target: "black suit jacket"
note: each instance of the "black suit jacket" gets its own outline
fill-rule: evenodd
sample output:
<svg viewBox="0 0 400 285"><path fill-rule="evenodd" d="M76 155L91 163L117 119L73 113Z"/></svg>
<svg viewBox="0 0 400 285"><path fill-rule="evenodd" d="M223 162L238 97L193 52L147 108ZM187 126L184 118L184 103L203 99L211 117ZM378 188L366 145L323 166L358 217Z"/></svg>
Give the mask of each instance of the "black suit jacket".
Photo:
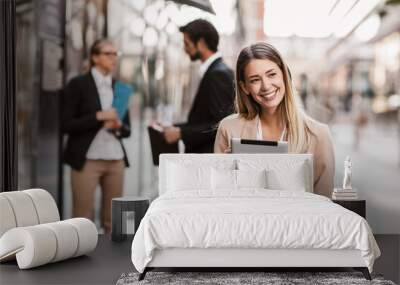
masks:
<svg viewBox="0 0 400 285"><path fill-rule="evenodd" d="M101 128L103 123L96 119L96 112L101 110L101 104L95 81L90 71L87 74L73 78L63 90L61 98L61 129L63 133L68 134L67 143L63 155L64 161L76 170L81 170L86 160L86 154L93 140L97 133ZM122 121L122 128L118 131L113 131L113 133L120 142L124 153L124 160L127 167L129 164L121 138L130 137L130 125L129 110Z"/></svg>
<svg viewBox="0 0 400 285"><path fill-rule="evenodd" d="M185 144L185 152L190 153L213 153L214 144L217 128L217 124L225 117L233 113L234 109L234 75L232 70L219 58L213 62L205 73L201 81L188 117L187 123L176 125L181 128L182 139Z"/></svg>

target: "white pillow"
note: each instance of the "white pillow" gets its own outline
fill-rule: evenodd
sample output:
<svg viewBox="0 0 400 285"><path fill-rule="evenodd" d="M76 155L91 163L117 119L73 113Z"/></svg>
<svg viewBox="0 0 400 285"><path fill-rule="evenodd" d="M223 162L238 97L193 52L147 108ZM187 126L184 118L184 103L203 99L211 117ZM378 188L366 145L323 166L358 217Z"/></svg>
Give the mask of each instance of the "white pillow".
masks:
<svg viewBox="0 0 400 285"><path fill-rule="evenodd" d="M267 188L267 172L264 168L263 170L236 170L237 186L237 188Z"/></svg>
<svg viewBox="0 0 400 285"><path fill-rule="evenodd" d="M276 169L271 169L267 171L267 189L277 190L300 191L306 192L306 189L308 189L308 181L306 173L306 169L307 165L304 163L300 163L294 165L290 168L285 169L284 171L280 171Z"/></svg>
<svg viewBox="0 0 400 285"><path fill-rule="evenodd" d="M168 167L167 174L168 172L167 183L167 191L181 191L192 190L211 189L211 178L210 167L202 166L197 166L180 164L169 162L167 166Z"/></svg>
<svg viewBox="0 0 400 285"><path fill-rule="evenodd" d="M236 170L230 169L220 169L212 168L211 173L211 178L212 184L211 189L215 191L222 190L236 190Z"/></svg>
<svg viewBox="0 0 400 285"><path fill-rule="evenodd" d="M242 188L266 188L267 184L266 177L266 170L240 170L218 169L212 168L211 172L212 190L216 191L227 190L233 191L234 190L238 190Z"/></svg>

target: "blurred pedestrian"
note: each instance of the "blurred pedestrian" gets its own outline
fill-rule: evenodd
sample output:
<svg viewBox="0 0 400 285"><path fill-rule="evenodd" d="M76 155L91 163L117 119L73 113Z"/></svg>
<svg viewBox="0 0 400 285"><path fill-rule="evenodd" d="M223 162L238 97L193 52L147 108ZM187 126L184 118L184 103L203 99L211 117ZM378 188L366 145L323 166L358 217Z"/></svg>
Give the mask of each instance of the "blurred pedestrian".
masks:
<svg viewBox="0 0 400 285"><path fill-rule="evenodd" d="M166 141L172 144L182 140L185 145L185 152L190 153L212 153L218 121L233 112L234 108L234 83L233 71L223 62L221 54L218 52L219 36L214 26L206 20L199 19L191 22L179 28L183 35L185 51L192 61L200 60L202 62L200 69L201 80L190 111L187 122L163 129Z"/></svg>
<svg viewBox="0 0 400 285"><path fill-rule="evenodd" d="M112 73L117 63L117 50L114 44L108 39L102 39L95 42L90 51L90 58L91 68L88 73L74 78L70 81L64 90L62 97L61 122L62 131L68 135L67 143L64 153L64 161L72 167L71 178L73 205L73 216L93 219L94 201L94 194L97 186L100 185L102 193L101 214L101 223L107 233L111 232L111 202L112 198L121 196L123 191L124 167L129 165L121 138L130 137L130 127L129 110L121 121L112 105L114 95Z"/></svg>
<svg viewBox="0 0 400 285"><path fill-rule="evenodd" d="M353 94L352 101L352 112L354 128L354 136L353 147L355 150L359 149L360 145L361 138L365 128L368 122L369 104L368 100L361 95L361 93L357 92Z"/></svg>
<svg viewBox="0 0 400 285"><path fill-rule="evenodd" d="M302 73L300 76L300 95L302 103L304 107L304 110L307 110L307 105L308 87L309 89L308 82L308 78L306 74Z"/></svg>

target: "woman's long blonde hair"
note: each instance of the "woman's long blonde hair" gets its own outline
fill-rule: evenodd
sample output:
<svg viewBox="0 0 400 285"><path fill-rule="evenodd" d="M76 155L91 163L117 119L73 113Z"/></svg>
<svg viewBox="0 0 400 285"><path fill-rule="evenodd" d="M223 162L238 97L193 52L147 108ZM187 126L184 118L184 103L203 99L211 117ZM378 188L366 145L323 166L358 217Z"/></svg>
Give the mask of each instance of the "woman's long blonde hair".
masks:
<svg viewBox="0 0 400 285"><path fill-rule="evenodd" d="M249 62L253 59L267 59L277 64L283 74L283 78L285 87L285 94L283 99L279 105L277 110L279 115L283 118L286 124L287 133L287 137L289 145L289 151L295 153L300 153L305 151L309 142L309 138L310 134L305 123L305 114L298 106L296 101L295 90L293 86L289 70L280 53L270 44L264 42L260 42L243 48L238 57L236 67L236 78L235 82L236 88L236 98L235 107L238 114L245 119L250 120L261 114L261 106L250 96L245 93L240 86L240 82L245 82L244 70Z"/></svg>

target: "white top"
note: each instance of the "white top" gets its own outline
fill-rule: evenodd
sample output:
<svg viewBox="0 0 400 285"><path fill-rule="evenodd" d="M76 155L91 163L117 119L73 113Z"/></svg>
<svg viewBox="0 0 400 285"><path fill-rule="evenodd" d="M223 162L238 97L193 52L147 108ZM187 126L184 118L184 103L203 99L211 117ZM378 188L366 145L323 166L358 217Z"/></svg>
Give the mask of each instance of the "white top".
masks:
<svg viewBox="0 0 400 285"><path fill-rule="evenodd" d="M263 136L261 122L260 118L258 118L257 125L257 140L263 140ZM284 138L286 134L286 127L285 125L284 129L281 134L279 141L284 141Z"/></svg>
<svg viewBox="0 0 400 285"><path fill-rule="evenodd" d="M103 128L98 131L90 146L86 155L87 159L118 160L123 158L123 152L122 147L120 143L116 137L106 129ZM113 99L112 80L111 74L104 75L95 68L91 68L91 73L94 79L98 92L100 100L102 110L107 110L111 108Z"/></svg>
<svg viewBox="0 0 400 285"><path fill-rule="evenodd" d="M222 57L221 53L217 52L216 52L205 61L202 63L199 69L199 73L202 78L212 63L216 60Z"/></svg>

